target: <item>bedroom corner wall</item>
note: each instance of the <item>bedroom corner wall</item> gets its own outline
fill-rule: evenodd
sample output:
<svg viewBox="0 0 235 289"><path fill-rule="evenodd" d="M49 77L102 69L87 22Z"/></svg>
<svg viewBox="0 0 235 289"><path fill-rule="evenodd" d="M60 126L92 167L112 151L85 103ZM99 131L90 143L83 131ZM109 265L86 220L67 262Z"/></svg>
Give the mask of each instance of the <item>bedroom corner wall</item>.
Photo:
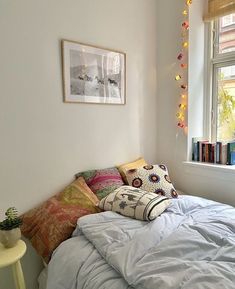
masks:
<svg viewBox="0 0 235 289"><path fill-rule="evenodd" d="M204 62L203 58L204 50L204 25L202 19L203 12L207 3L205 0L197 0L193 1L190 11L190 22L189 63L190 67L189 74L189 107L190 111L189 120L189 138L182 130L177 128L177 122L176 115L179 96L179 91L177 88L177 84L174 80L177 64L177 57L182 45L180 35L181 31L182 13L185 1L158 0L157 29L158 46L157 55L157 86L158 104L157 108L158 122L158 137L157 158L158 162L165 162L169 167L172 179L177 188L188 194L201 196L207 198L230 204L235 206L235 177L235 170L233 173L222 171L217 171L198 167L196 168L184 165L183 162L187 160L188 142L191 146L191 136L197 137L202 129L203 124L201 119L202 115L203 91L203 82Z"/></svg>
<svg viewBox="0 0 235 289"><path fill-rule="evenodd" d="M134 159L142 155L150 162L155 162L157 151L156 110L156 54L157 48L156 33L156 18L157 0L101 0L97 1L87 0L43 0L39 1L33 0L1 0L0 5L0 33L1 37L0 60L0 130L1 134L0 151L0 218L9 206L16 206L21 213L33 207L60 190L72 180L75 173L82 170L107 167ZM60 41L64 38L126 52L127 56L127 104L123 106L114 105L66 104L62 102L62 86ZM28 288L36 289L36 276L40 267L40 262L33 263L36 257L32 257L30 251L23 261ZM13 289L12 278L10 270L0 270L0 289Z"/></svg>

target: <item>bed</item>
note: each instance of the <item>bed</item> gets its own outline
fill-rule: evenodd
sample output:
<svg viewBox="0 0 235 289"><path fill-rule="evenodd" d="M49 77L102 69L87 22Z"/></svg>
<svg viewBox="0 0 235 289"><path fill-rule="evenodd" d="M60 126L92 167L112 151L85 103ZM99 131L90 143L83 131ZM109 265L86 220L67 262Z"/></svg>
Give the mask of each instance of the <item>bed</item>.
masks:
<svg viewBox="0 0 235 289"><path fill-rule="evenodd" d="M104 212L85 216L80 218L71 238L61 243L59 247L55 250L48 266L47 289L104 289L108 288L117 289L135 288L140 289L222 289L235 289L235 208L227 205L197 197L184 195L172 200L169 208L153 221L149 222L132 219L113 212Z"/></svg>

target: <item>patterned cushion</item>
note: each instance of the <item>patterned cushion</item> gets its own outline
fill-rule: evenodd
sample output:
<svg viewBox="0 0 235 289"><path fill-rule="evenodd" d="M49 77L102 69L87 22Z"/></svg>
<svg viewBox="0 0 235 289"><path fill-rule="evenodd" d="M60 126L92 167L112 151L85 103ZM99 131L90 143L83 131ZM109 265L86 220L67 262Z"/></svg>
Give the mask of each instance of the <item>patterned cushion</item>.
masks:
<svg viewBox="0 0 235 289"><path fill-rule="evenodd" d="M85 180L90 189L95 193L99 200L100 200L112 192L117 188L123 185L124 184L122 180L121 176L117 168L113 167L113 168L102 169L98 170L93 170L82 172L76 174L76 178L82 176Z"/></svg>
<svg viewBox="0 0 235 289"><path fill-rule="evenodd" d="M147 165L137 169L133 169L126 172L126 175L128 182L129 185L137 188L140 188L146 191L154 193L160 194L169 198L175 198L179 197L174 187L171 182L169 177L167 168L165 165L161 164L159 165Z"/></svg>
<svg viewBox="0 0 235 289"><path fill-rule="evenodd" d="M140 189L134 188L130 186L122 186L114 191L114 192L110 194L100 201L99 206L102 209L108 211L114 211L122 215L141 220L150 221L154 219L162 213L170 204L170 200L166 197L147 192Z"/></svg>
<svg viewBox="0 0 235 289"><path fill-rule="evenodd" d="M70 237L76 225L77 219L80 217L88 214L100 212L100 210L96 205L99 201L86 184L84 178L79 178L68 186L65 190L49 199L40 206L29 211L22 216L23 222L21 229L24 236L29 239L39 255L43 257L46 262L48 262L53 251L61 242Z"/></svg>
<svg viewBox="0 0 235 289"><path fill-rule="evenodd" d="M145 165L147 165L146 161L141 157L136 160L132 162L127 163L117 166L118 169L125 183L128 184L126 177L126 171L144 166Z"/></svg>

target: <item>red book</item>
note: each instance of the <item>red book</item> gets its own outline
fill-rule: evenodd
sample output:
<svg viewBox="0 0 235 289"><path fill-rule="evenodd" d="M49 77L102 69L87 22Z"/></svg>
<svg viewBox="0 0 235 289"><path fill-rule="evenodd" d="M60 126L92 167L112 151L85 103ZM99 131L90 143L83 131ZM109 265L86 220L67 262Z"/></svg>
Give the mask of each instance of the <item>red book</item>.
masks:
<svg viewBox="0 0 235 289"><path fill-rule="evenodd" d="M201 162L205 162L205 145L210 141L199 141L199 161Z"/></svg>

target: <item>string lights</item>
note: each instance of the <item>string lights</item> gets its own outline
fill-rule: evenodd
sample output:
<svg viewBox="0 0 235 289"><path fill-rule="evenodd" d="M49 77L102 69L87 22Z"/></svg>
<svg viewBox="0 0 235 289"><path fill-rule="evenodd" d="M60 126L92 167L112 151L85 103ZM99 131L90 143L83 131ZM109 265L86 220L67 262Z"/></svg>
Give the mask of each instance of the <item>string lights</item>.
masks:
<svg viewBox="0 0 235 289"><path fill-rule="evenodd" d="M186 78L188 65L187 63L188 47L189 47L188 36L189 25L188 18L189 7L192 3L192 0L185 0L185 6L183 12L182 10L182 14L184 18L181 26L182 30L181 34L182 40L182 48L180 53L178 54L177 59L179 62L179 70L180 72L176 74L175 79L179 83L179 87L181 91L180 98L180 103L178 106L178 111L176 114L176 116L178 120L178 127L184 129L187 127L185 118L185 114L187 109L187 101L188 91L187 76Z"/></svg>

